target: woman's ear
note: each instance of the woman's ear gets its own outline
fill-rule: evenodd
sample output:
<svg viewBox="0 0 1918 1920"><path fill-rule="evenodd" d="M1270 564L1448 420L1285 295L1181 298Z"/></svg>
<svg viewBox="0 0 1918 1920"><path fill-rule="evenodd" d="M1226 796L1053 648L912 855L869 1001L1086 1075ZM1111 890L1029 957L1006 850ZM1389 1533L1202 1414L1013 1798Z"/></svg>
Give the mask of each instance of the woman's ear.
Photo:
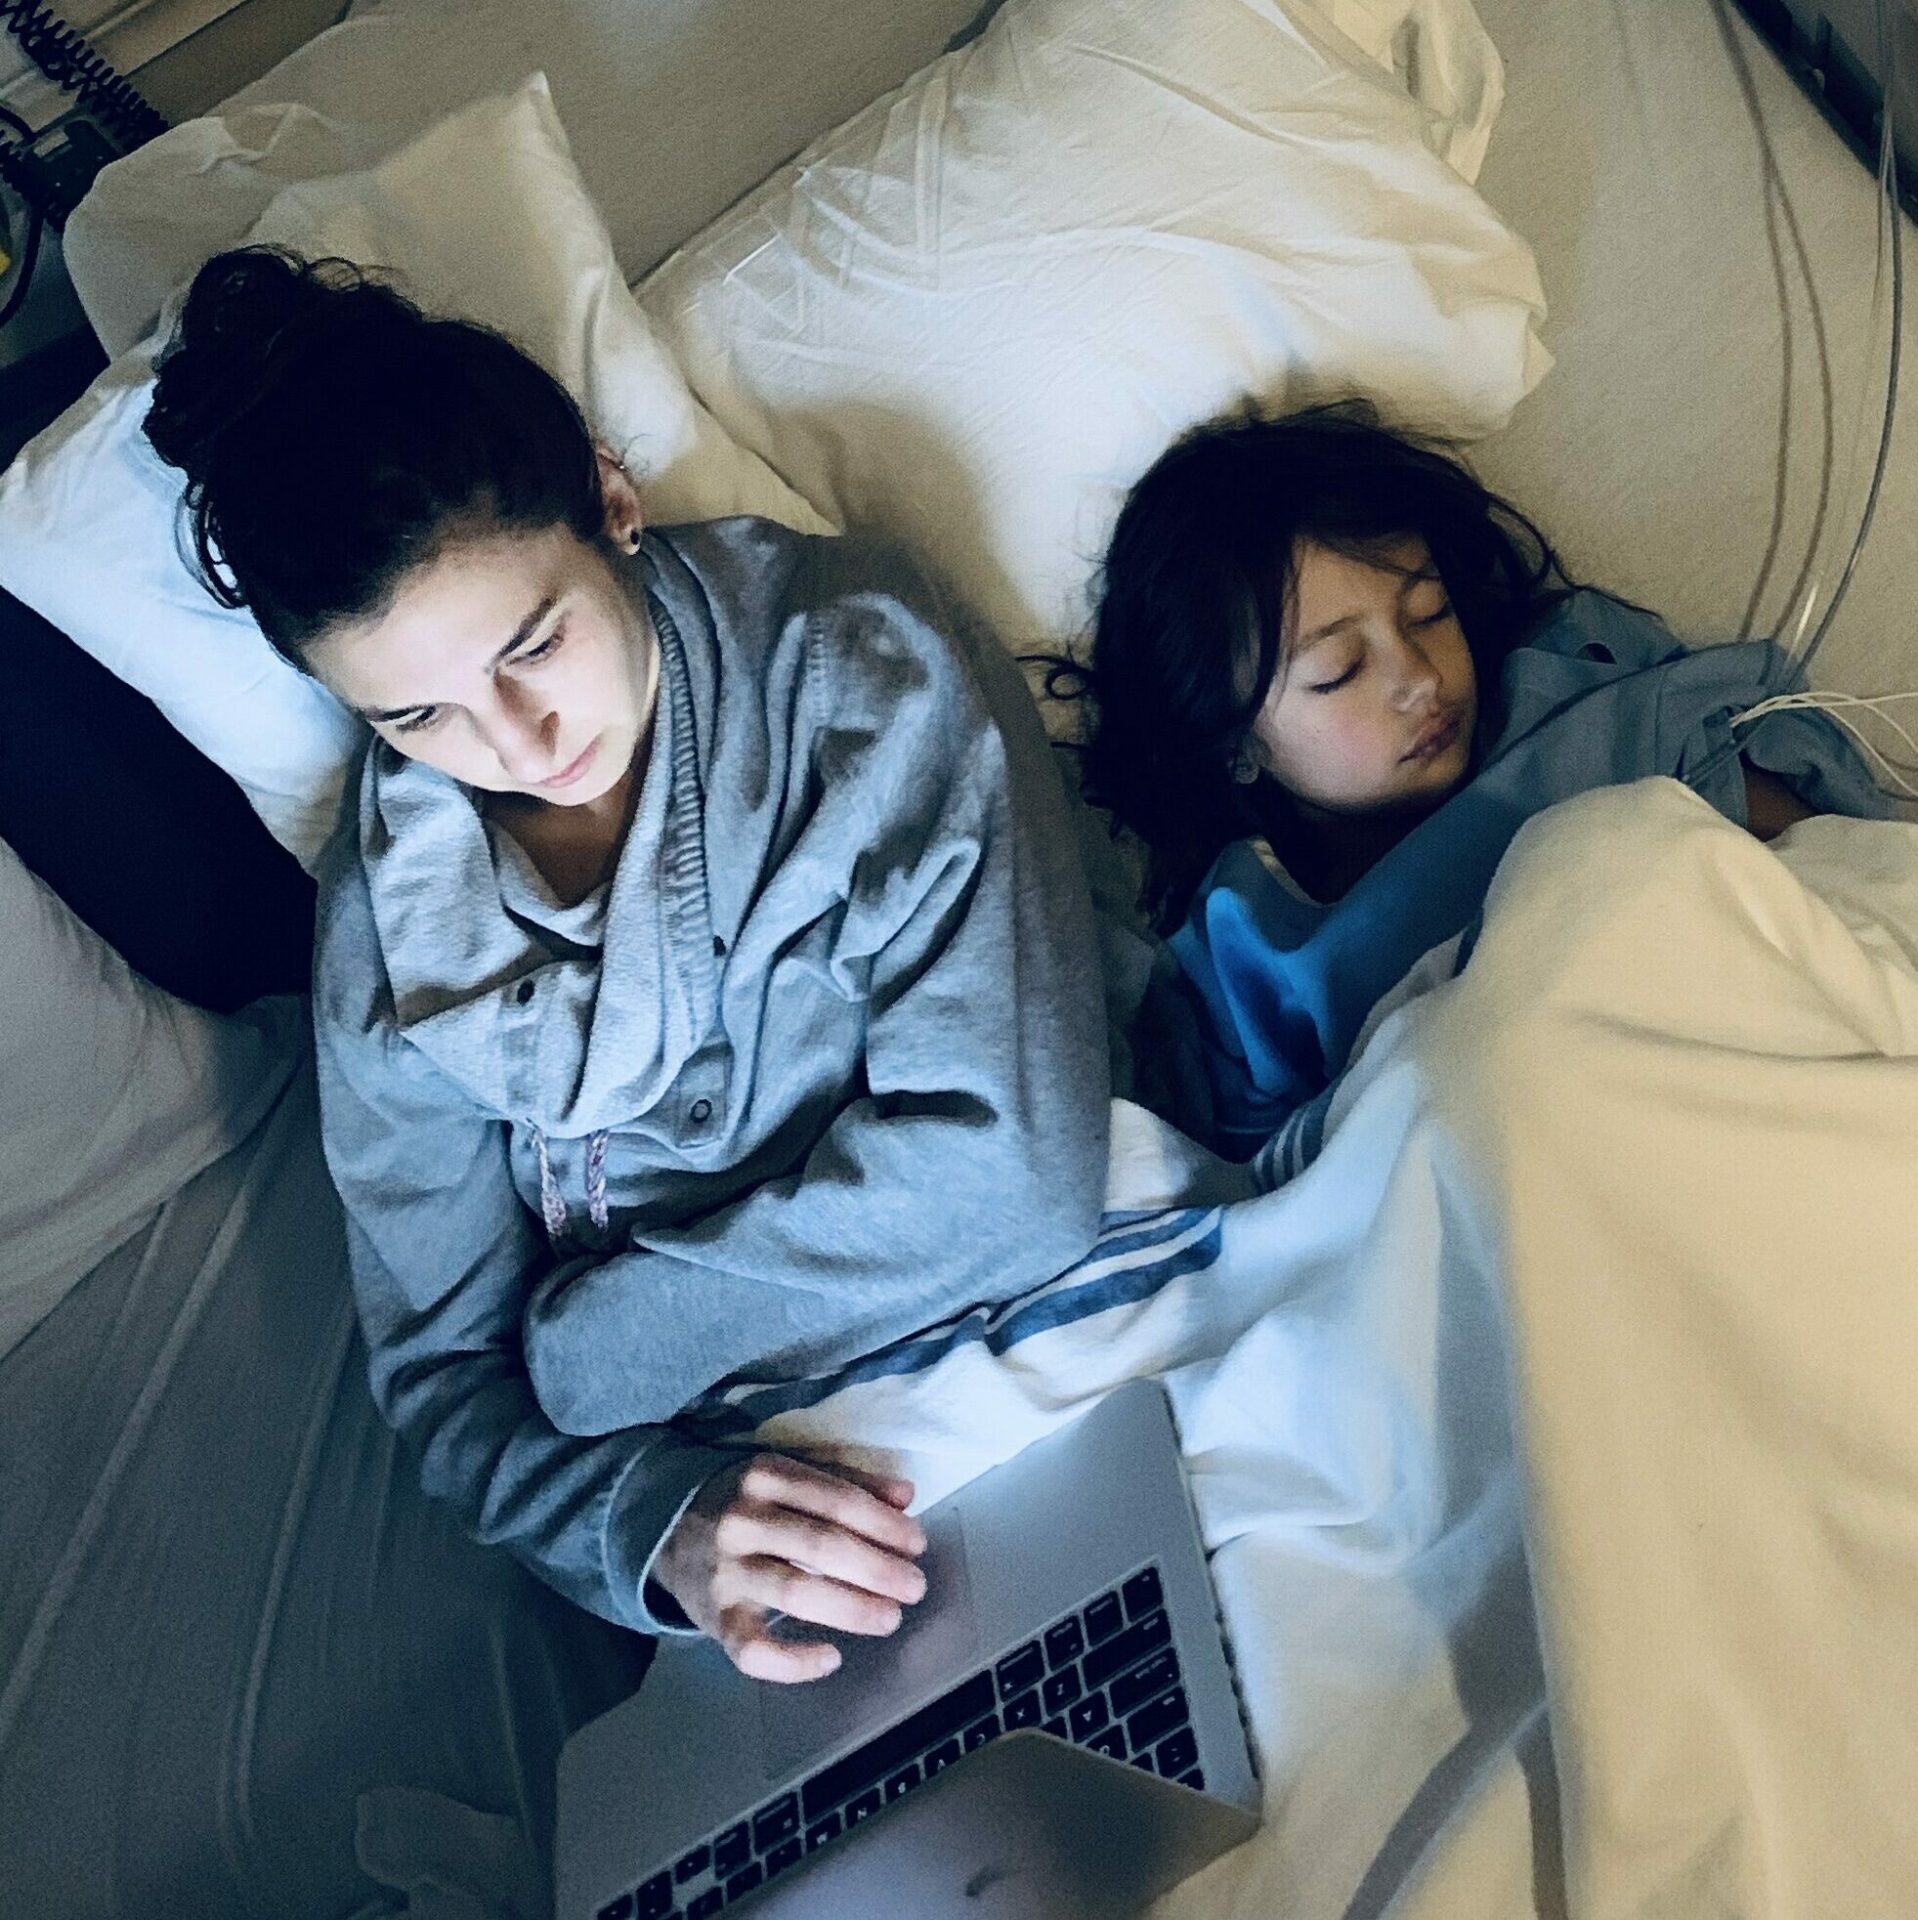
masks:
<svg viewBox="0 0 1918 1920"><path fill-rule="evenodd" d="M615 547L628 552L637 552L644 522L637 490L631 478L609 450L601 444L595 448L605 519L605 533Z"/></svg>

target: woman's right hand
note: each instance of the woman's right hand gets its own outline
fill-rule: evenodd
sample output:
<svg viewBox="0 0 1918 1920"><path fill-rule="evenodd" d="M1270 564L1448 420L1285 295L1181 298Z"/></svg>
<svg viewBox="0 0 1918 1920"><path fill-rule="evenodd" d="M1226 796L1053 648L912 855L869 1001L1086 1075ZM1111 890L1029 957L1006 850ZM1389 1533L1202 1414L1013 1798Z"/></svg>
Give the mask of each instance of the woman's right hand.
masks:
<svg viewBox="0 0 1918 1920"><path fill-rule="evenodd" d="M927 1582L916 1562L927 1546L923 1528L904 1511L914 1492L909 1481L762 1452L716 1475L702 1487L668 1536L652 1568L652 1578L676 1600L694 1626L716 1639L741 1672L761 1680L790 1683L820 1679L840 1666L840 1651L828 1641L773 1634L770 1614L860 1635L883 1636L898 1629L904 1607L923 1598Z"/></svg>

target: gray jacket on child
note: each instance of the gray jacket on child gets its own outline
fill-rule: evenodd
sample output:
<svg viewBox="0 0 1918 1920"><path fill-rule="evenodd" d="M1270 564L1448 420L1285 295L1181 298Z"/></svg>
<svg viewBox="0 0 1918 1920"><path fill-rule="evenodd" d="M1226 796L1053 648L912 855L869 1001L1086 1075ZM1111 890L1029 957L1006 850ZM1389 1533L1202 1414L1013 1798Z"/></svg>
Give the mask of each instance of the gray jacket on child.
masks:
<svg viewBox="0 0 1918 1920"><path fill-rule="evenodd" d="M422 1456L424 1482L483 1540L507 1545L561 1592L608 1618L657 1632L644 1578L659 1544L700 1483L737 1455L696 1442L668 1424L693 1398L735 1372L800 1374L857 1356L973 1303L1013 1296L1071 1264L1094 1240L1104 1188L1110 1074L1098 944L1066 799L1019 670L894 552L738 519L649 536L628 575L661 643L660 699L635 820L609 887L573 908L557 904L511 840L489 829L467 788L376 743L324 876L315 1001L326 1152L346 1209L353 1275L379 1405Z"/></svg>

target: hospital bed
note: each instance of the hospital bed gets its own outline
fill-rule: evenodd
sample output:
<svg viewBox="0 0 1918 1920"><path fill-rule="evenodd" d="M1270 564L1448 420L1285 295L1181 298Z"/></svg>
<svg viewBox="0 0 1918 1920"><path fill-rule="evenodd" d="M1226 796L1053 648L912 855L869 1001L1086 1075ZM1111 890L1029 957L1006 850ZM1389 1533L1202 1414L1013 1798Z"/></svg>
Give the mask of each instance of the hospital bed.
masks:
<svg viewBox="0 0 1918 1920"><path fill-rule="evenodd" d="M539 1913L554 1761L564 1735L638 1682L644 1650L462 1540L424 1500L367 1398L308 1079L296 1067L249 1138L209 1163L0 1362L0 1907L33 1917ZM1655 607L1688 636L1760 631L1783 615L1825 486L1846 495L1867 364L1874 247L1872 183L1754 38L1715 0L1480 0L1479 13L1504 59L1506 93L1478 185L1539 257L1556 368L1476 456L1484 473L1550 529L1573 568ZM788 155L922 64L972 23L974 0L851 0L804 10L763 0L678 0L634 34L624 0L491 9L487 34L423 33L410 67L372 30L429 3L388 0L247 91L265 101L323 88L322 112L415 126L426 95L444 106L544 67L627 276L637 280ZM130 743L114 763L134 787L123 825L100 803L70 845L42 781L8 783L0 833L156 979L227 1003L297 984L302 881L227 793L192 793L184 747L11 602L0 613L9 699L37 735L96 716ZM1897 433L1880 522L1824 658L1821 678L1861 693L1912 685L1918 670L1908 613L1918 469L1909 417ZM1442 1780L1407 1796L1398 1769L1362 1747L1391 1737L1389 1714L1322 1725L1331 1773L1292 1784L1297 1805L1399 1796L1382 1815L1390 1840L1358 1877L1347 1912L1382 1916L1448 1811ZM1520 1570L1507 1567L1473 1653L1478 1679L1521 1714L1537 1675ZM246 956L207 987L223 942L159 932L152 866L195 836L218 855L180 869L202 914L255 910L235 941ZM1549 1763L1528 1747L1537 1831L1550 1830ZM644 150L672 163L637 179L630 161L639 100L650 116ZM45 758L45 782L90 765L79 748ZM178 840L156 838L155 806L177 810Z"/></svg>

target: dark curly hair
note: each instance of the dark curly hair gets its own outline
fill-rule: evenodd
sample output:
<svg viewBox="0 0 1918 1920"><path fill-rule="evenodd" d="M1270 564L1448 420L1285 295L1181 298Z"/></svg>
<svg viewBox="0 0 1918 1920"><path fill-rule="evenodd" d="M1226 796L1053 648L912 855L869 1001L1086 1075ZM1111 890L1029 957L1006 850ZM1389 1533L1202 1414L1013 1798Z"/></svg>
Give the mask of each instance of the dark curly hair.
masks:
<svg viewBox="0 0 1918 1920"><path fill-rule="evenodd" d="M473 530L538 531L562 525L591 540L604 528L594 443L576 404L548 373L505 337L467 321L430 317L392 286L342 260L306 261L287 251L257 246L216 255L197 274L159 368L145 433L161 459L184 472L186 529L203 581L221 604L249 608L270 640L298 665L303 646L335 622L363 618L387 606L404 575Z"/></svg>
<svg viewBox="0 0 1918 1920"><path fill-rule="evenodd" d="M1295 548L1301 538L1362 560L1408 535L1425 540L1462 627L1483 687L1494 688L1506 652L1570 584L1548 541L1528 518L1480 485L1451 447L1392 430L1364 402L1346 401L1272 419L1248 411L1197 429L1170 447L1133 488L1120 511L1103 564L1087 662L1055 663L1051 691L1090 696L1082 769L1086 794L1139 837L1147 852L1146 908L1161 928L1177 924L1217 854L1231 841L1259 830L1231 768L1283 663Z"/></svg>

